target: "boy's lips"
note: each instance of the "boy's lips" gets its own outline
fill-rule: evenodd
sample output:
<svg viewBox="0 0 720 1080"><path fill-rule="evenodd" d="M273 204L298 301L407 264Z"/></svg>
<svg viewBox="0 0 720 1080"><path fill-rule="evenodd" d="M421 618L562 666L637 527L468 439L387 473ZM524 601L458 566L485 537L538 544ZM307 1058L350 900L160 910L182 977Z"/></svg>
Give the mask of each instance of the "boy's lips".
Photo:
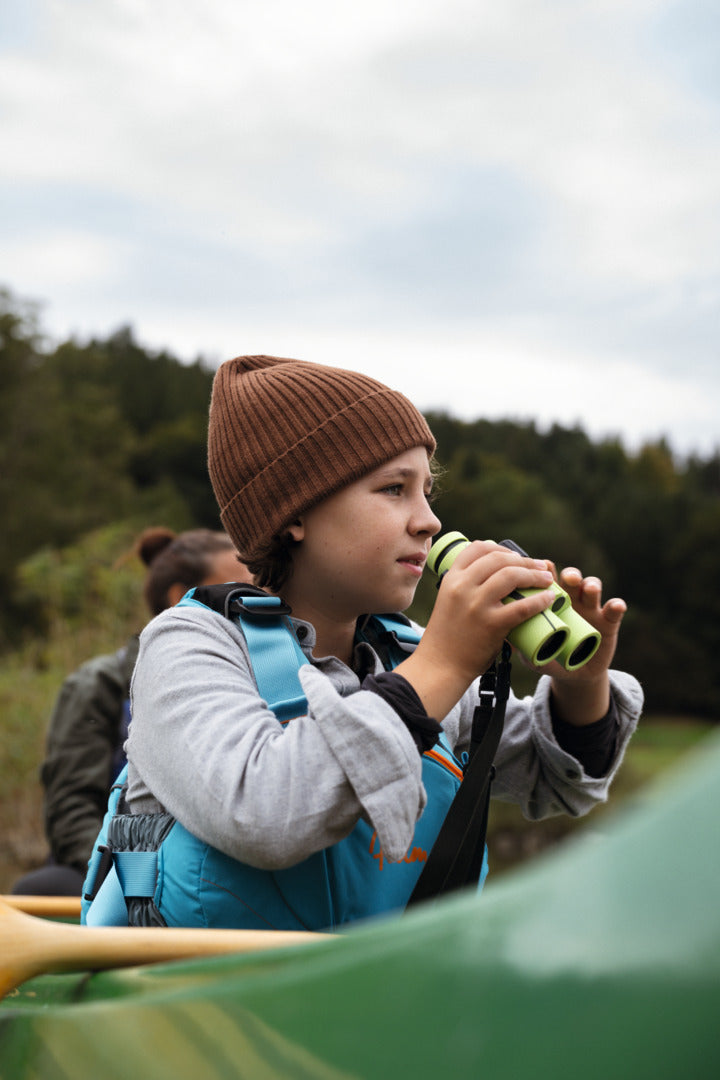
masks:
<svg viewBox="0 0 720 1080"><path fill-rule="evenodd" d="M418 574L421 574L426 560L426 553L422 552L400 557L397 561L404 566L408 567Z"/></svg>

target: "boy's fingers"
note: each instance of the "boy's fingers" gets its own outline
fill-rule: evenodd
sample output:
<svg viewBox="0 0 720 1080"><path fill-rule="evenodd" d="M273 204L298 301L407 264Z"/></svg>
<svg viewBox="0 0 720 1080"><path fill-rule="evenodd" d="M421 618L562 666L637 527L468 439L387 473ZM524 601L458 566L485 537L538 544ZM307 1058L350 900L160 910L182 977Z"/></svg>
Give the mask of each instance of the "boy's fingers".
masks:
<svg viewBox="0 0 720 1080"><path fill-rule="evenodd" d="M620 624L627 610L627 606L624 600L620 598L614 598L606 602L603 609L603 613L607 621L614 625Z"/></svg>

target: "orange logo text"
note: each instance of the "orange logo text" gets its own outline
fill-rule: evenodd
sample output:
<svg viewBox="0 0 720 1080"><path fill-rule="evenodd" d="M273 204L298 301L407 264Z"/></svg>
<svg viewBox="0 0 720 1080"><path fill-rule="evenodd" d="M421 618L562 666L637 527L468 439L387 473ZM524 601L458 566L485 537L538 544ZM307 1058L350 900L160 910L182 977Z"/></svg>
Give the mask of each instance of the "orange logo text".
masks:
<svg viewBox="0 0 720 1080"><path fill-rule="evenodd" d="M383 851L381 846L377 840L377 833L373 832L370 843L369 852L378 863L380 872L385 868L385 860ZM427 852L419 847L412 847L403 857L400 861L404 863L427 862Z"/></svg>

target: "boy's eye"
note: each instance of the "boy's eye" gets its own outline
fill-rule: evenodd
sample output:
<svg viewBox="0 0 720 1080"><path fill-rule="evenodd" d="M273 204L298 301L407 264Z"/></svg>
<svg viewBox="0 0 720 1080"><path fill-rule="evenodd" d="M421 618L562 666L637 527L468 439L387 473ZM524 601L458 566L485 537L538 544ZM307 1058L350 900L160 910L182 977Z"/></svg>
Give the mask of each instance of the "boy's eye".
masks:
<svg viewBox="0 0 720 1080"><path fill-rule="evenodd" d="M401 496L405 490L405 484L402 482L398 482L393 484L389 484L382 487L381 492L389 494L393 496ZM424 492L424 496L428 504L432 504L438 496L431 490Z"/></svg>

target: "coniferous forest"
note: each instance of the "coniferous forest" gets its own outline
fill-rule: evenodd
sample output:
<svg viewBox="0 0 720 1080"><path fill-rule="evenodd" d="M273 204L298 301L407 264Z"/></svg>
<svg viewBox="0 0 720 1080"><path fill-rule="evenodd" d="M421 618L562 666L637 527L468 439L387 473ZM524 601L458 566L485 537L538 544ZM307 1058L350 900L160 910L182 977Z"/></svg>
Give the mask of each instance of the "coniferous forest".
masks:
<svg viewBox="0 0 720 1080"><path fill-rule="evenodd" d="M428 413L443 469L435 508L446 530L456 528L472 538L514 539L531 554L553 558L559 566L571 564L603 578L605 596L621 595L629 604L616 665L634 672L644 684L648 709L665 714L682 713L718 720L720 713L720 448L711 457L679 459L665 441L651 443L630 454L618 440L593 441L579 428L553 427L547 430L513 420L464 422L442 413ZM64 548L91 531L113 523L166 524L174 528L220 527L206 468L206 424L213 370L201 360L185 365L168 353L145 350L127 326L100 340L46 343L36 308L0 291L0 498L3 526L0 536L0 582L4 600L0 616L0 650L7 652L23 641L43 635L48 614L41 603L23 594L21 566L40 551ZM412 613L421 620L432 604L433 584L424 581Z"/></svg>

